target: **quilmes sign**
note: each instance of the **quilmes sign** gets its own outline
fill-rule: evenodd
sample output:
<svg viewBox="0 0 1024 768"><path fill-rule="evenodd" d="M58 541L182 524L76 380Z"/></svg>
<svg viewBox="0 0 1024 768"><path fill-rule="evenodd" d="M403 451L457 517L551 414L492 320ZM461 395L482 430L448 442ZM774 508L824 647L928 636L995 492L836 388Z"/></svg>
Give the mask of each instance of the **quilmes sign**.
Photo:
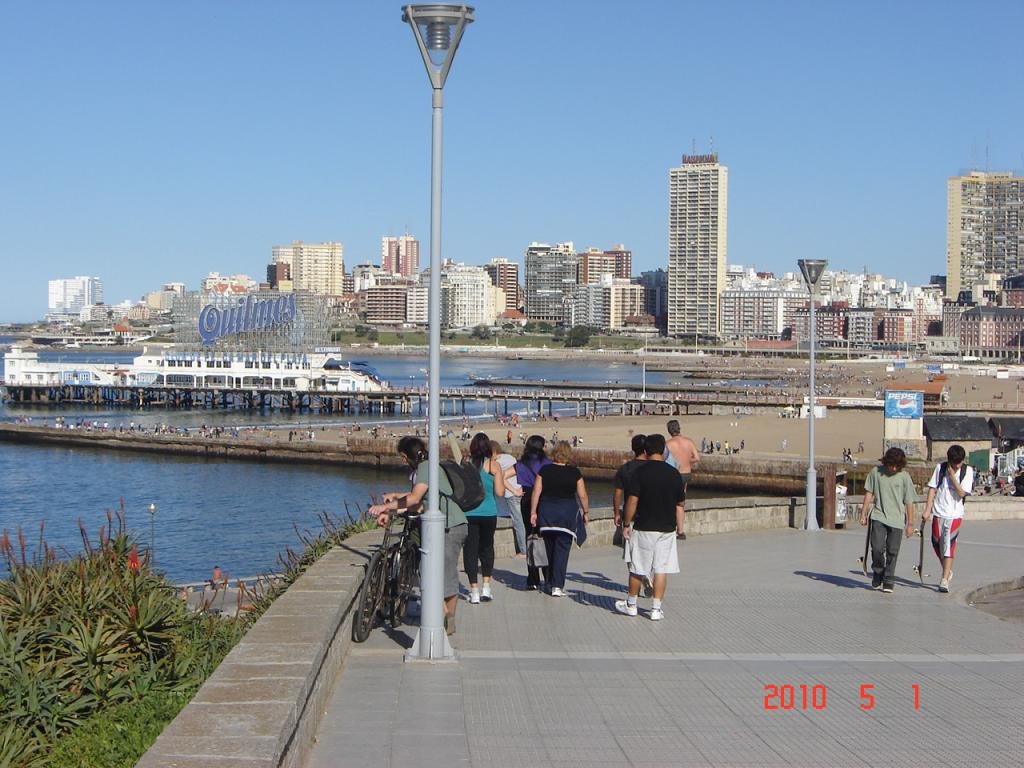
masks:
<svg viewBox="0 0 1024 768"><path fill-rule="evenodd" d="M218 339L230 335L260 330L270 330L293 321L297 315L296 295L293 293L270 299L257 299L252 296L245 296L223 308L210 303L203 307L198 318L198 330L204 344L211 344Z"/></svg>

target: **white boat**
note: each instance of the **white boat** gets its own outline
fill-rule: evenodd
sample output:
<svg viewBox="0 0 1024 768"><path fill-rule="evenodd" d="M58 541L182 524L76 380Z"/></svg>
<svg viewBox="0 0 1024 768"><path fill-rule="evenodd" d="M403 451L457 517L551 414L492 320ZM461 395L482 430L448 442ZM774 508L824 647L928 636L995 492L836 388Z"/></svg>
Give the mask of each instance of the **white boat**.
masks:
<svg viewBox="0 0 1024 768"><path fill-rule="evenodd" d="M172 348L150 351L148 347L130 363L85 363L40 361L37 353L15 346L5 356L5 385L10 386L52 386L73 385L141 387L170 387L182 389L317 392L379 392L390 388L370 367L345 362L328 353L250 352L182 351Z"/></svg>

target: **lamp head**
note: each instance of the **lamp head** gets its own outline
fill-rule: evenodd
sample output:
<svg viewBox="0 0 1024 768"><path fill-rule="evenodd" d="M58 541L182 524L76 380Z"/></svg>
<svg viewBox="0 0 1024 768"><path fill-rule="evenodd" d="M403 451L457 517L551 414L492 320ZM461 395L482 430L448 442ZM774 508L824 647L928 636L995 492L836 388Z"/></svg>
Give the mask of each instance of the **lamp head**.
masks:
<svg viewBox="0 0 1024 768"><path fill-rule="evenodd" d="M821 259L799 259L798 264L804 279L809 289L813 291L817 286L827 265L827 260Z"/></svg>
<svg viewBox="0 0 1024 768"><path fill-rule="evenodd" d="M155 514L157 510L157 505L154 503L150 503L148 506L148 511L151 515L155 515Z"/></svg>
<svg viewBox="0 0 1024 768"><path fill-rule="evenodd" d="M433 88L439 90L443 87L466 25L473 22L474 8L463 4L441 3L408 5L403 8L402 20L411 26L430 78Z"/></svg>

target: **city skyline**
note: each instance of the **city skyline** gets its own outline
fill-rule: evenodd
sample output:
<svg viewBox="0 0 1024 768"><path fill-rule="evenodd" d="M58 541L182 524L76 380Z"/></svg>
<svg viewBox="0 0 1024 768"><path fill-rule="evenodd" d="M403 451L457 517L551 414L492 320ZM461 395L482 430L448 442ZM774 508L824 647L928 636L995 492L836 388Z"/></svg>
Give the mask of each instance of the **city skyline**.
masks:
<svg viewBox="0 0 1024 768"><path fill-rule="evenodd" d="M1024 19L1019 3L991 3L987 15L950 3L930 5L929 12L874 3L839 10L806 3L745 7L740 24L734 6L691 8L652 2L632 23L622 24L615 3L550 6L532 1L512 6L484 1L446 90L445 257L476 265L501 256L521 263L526 242L576 240L582 247L623 242L633 251L634 273L668 266L664 173L685 153L719 151L730 170L729 260L777 272L792 271L798 258L825 256L836 269L888 272L918 284L946 270L946 180L970 168L1021 173L1020 124L1024 106L1009 97L1023 54L1011 46L996 46L969 60L953 60L947 52L959 40L987 34L985 15L1012 29ZM38 320L43 285L58 275L99 274L109 299L135 298L169 280L195 285L211 269L257 275L271 243L341 241L349 264L376 260L382 234L409 231L426 241L428 213L427 103L418 62L395 4L336 8L324 3L286 11L266 3L220 8L214 17L198 2L163 8L112 2L96 8L7 6L0 13L10 36L0 94L21 119L0 126L6 153L0 200L3 258L8 274L0 321ZM278 40L292 36L310 41L303 57L267 57ZM595 57L593 44L611 31L623 56ZM724 35L689 35L685 52L678 47L679 28L723 29ZM951 119L950 103L971 103L973 122ZM523 100L532 112L576 116L562 121L523 119ZM344 57L331 43L349 25ZM188 39L194 55L179 56L180 39ZM529 35L515 35L526 17L533 19ZM314 104L317 120L294 117Z"/></svg>

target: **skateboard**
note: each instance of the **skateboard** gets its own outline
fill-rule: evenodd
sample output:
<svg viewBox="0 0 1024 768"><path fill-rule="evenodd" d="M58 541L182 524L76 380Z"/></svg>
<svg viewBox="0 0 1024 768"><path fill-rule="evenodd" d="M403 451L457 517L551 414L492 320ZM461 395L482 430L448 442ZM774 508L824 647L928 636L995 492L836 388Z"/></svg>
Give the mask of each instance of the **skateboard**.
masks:
<svg viewBox="0 0 1024 768"><path fill-rule="evenodd" d="M868 577L868 558L870 543L870 533L871 529L870 522L870 518L869 518L866 526L867 530L865 540L863 555L859 560L865 577Z"/></svg>
<svg viewBox="0 0 1024 768"><path fill-rule="evenodd" d="M922 520L917 534L920 538L919 547L919 560L917 565L913 569L915 573L917 573L922 584L924 583L925 574L923 572L923 563L925 547L925 522L923 518Z"/></svg>

